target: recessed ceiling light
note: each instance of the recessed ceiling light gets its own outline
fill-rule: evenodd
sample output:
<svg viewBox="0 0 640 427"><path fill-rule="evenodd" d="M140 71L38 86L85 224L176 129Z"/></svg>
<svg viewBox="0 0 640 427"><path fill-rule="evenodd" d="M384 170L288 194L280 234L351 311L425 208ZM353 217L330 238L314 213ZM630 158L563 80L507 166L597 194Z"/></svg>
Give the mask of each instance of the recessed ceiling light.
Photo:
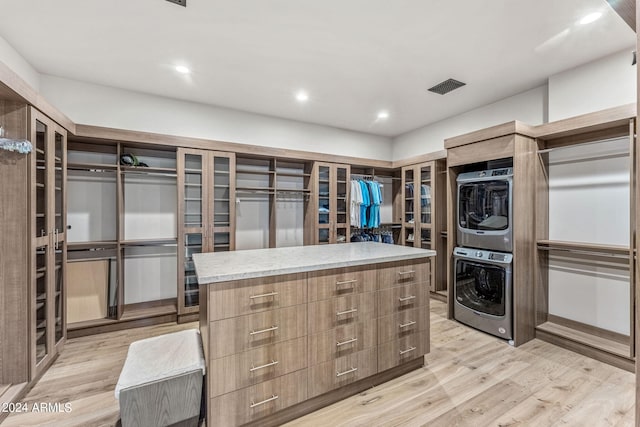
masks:
<svg viewBox="0 0 640 427"><path fill-rule="evenodd" d="M304 91L298 91L295 96L297 101L301 102L305 102L308 101L309 97L309 95Z"/></svg>
<svg viewBox="0 0 640 427"><path fill-rule="evenodd" d="M380 120L385 120L389 118L389 112L387 111L380 111L379 113L378 111L377 118Z"/></svg>
<svg viewBox="0 0 640 427"><path fill-rule="evenodd" d="M597 20L602 16L602 12L594 12L584 16L579 22L579 24L584 25L591 23Z"/></svg>
<svg viewBox="0 0 640 427"><path fill-rule="evenodd" d="M188 74L192 71L189 68L183 65L179 65L175 67L175 69L176 71L182 74Z"/></svg>

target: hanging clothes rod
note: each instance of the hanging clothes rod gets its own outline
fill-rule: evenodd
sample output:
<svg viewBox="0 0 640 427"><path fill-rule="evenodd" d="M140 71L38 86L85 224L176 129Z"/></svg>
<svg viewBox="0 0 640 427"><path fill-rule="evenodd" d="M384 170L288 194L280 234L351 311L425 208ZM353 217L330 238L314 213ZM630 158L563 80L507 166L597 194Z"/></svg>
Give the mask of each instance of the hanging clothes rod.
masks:
<svg viewBox="0 0 640 427"><path fill-rule="evenodd" d="M629 261L630 256L625 254L615 253L602 251L581 249L565 248L548 246L544 246L538 245L538 250L551 251L559 251L572 253L585 255L589 255L602 257L622 259Z"/></svg>
<svg viewBox="0 0 640 427"><path fill-rule="evenodd" d="M601 139L596 141L592 141L581 143L576 144L549 148L536 151L539 154L543 154L558 150L580 147L591 145L621 140L628 140L628 134L627 136L623 136L611 138ZM628 149L626 152L628 153Z"/></svg>

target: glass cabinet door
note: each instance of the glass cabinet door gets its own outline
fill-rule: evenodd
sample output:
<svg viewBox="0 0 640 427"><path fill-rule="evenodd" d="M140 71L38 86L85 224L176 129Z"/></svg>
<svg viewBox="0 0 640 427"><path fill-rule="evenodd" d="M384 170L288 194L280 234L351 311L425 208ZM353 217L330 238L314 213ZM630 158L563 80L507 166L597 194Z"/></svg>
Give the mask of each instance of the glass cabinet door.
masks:
<svg viewBox="0 0 640 427"><path fill-rule="evenodd" d="M204 212L203 211L204 204L203 195L203 165L204 163L203 156L198 154L184 154L183 160L184 162L184 168L183 175L184 179L182 191L183 214L182 219L185 229L201 229L203 225Z"/></svg>
<svg viewBox="0 0 640 427"><path fill-rule="evenodd" d="M54 249L55 257L53 276L54 284L54 293L52 297L52 300L54 304L54 310L53 319L55 323L54 337L54 341L57 345L65 336L64 327L64 303L65 299L64 290L65 265L66 265L64 253L62 248L62 244L59 244L60 249Z"/></svg>
<svg viewBox="0 0 640 427"><path fill-rule="evenodd" d="M331 242L331 229L333 225L333 217L335 214L335 209L333 201L331 197L331 165L320 165L317 172L318 186L317 210L318 218L317 217L318 238L317 242L320 244L327 244Z"/></svg>
<svg viewBox="0 0 640 427"><path fill-rule="evenodd" d="M431 214L432 172L431 166L424 166L420 168L420 221L421 225L429 225L432 223Z"/></svg>
<svg viewBox="0 0 640 427"><path fill-rule="evenodd" d="M335 204L336 208L335 225L335 235L332 243L345 243L349 241L349 228L350 224L349 211L349 188L350 170L349 166L345 166L335 165Z"/></svg>
<svg viewBox="0 0 640 427"><path fill-rule="evenodd" d="M404 183L403 194L403 210L404 214L403 223L403 241L406 246L415 246L421 237L416 233L416 227L415 206L416 200L420 200L420 190L419 186L416 186L414 168L412 167L403 168L403 179Z"/></svg>
<svg viewBox="0 0 640 427"><path fill-rule="evenodd" d="M202 233L189 233L184 235L184 255L183 259L184 265L183 269L184 273L182 282L184 286L184 306L189 307L198 306L199 302L199 290L197 278L193 261L193 256L194 254L203 252L203 237Z"/></svg>
<svg viewBox="0 0 640 427"><path fill-rule="evenodd" d="M212 251L228 251L233 250L231 231L233 230L232 224L235 217L233 187L232 183L236 182L232 172L232 157L225 155L220 155L213 153L213 172L212 176L213 196L212 209L209 214L213 225L213 231L210 235L211 240L210 245Z"/></svg>

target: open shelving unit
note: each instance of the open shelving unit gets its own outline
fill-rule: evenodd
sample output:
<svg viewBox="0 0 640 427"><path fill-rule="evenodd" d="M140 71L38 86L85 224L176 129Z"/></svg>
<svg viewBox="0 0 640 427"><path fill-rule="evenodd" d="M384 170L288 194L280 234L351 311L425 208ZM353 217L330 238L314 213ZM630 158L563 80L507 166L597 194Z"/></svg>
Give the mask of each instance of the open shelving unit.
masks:
<svg viewBox="0 0 640 427"><path fill-rule="evenodd" d="M537 200L536 243L538 268L536 274L536 337L631 371L634 367L635 350L634 339L636 334L634 321L635 281L635 196L632 183L635 179L635 118L618 109L616 115L612 111L590 114L576 118L539 126L537 138L540 169ZM626 207L611 210L610 206Z"/></svg>

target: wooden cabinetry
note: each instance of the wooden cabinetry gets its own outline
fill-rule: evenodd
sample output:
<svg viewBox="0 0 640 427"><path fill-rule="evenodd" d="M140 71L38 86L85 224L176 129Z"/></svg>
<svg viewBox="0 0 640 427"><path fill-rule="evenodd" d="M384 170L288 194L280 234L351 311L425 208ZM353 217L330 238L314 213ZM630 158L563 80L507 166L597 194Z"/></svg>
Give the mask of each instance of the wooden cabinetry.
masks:
<svg viewBox="0 0 640 427"><path fill-rule="evenodd" d="M34 145L31 161L31 205L33 210L31 225L31 323L31 368L36 376L51 363L54 357L60 352L66 337L66 329L64 321L66 248L66 195L65 191L66 179L66 131L33 108L30 111L30 139Z"/></svg>
<svg viewBox="0 0 640 427"><path fill-rule="evenodd" d="M229 426L256 421L260 425L277 425L391 378L393 369L411 369L423 363L422 356L429 351L429 296L430 264L424 259L418 260L331 269L310 272L228 281L199 287L209 297L202 303L200 317L208 371L208 425Z"/></svg>
<svg viewBox="0 0 640 427"><path fill-rule="evenodd" d="M192 259L194 253L235 250L235 154L229 153L179 148L177 154L178 190L178 315L198 313L199 297L199 290Z"/></svg>
<svg viewBox="0 0 640 427"><path fill-rule="evenodd" d="M305 216L305 244L345 243L350 241L350 208L349 204L350 178L350 165L315 162L313 167L311 179L311 195L310 206Z"/></svg>
<svg viewBox="0 0 640 427"><path fill-rule="evenodd" d="M401 172L402 180L401 198L402 202L402 221L401 244L426 249L436 250L438 255L431 259L431 272L430 289L432 293L441 292L440 299L446 298L446 237L446 176L446 159L439 159L419 164L403 167Z"/></svg>
<svg viewBox="0 0 640 427"><path fill-rule="evenodd" d="M66 327L64 317L65 292L66 230L65 215L66 131L40 112L19 102L0 100L0 125L5 131L4 138L31 141L33 148L29 155L0 149L0 197L2 201L0 211L0 229L3 237L0 246L0 403L16 401L56 358L66 341ZM0 412L0 420L7 415Z"/></svg>

